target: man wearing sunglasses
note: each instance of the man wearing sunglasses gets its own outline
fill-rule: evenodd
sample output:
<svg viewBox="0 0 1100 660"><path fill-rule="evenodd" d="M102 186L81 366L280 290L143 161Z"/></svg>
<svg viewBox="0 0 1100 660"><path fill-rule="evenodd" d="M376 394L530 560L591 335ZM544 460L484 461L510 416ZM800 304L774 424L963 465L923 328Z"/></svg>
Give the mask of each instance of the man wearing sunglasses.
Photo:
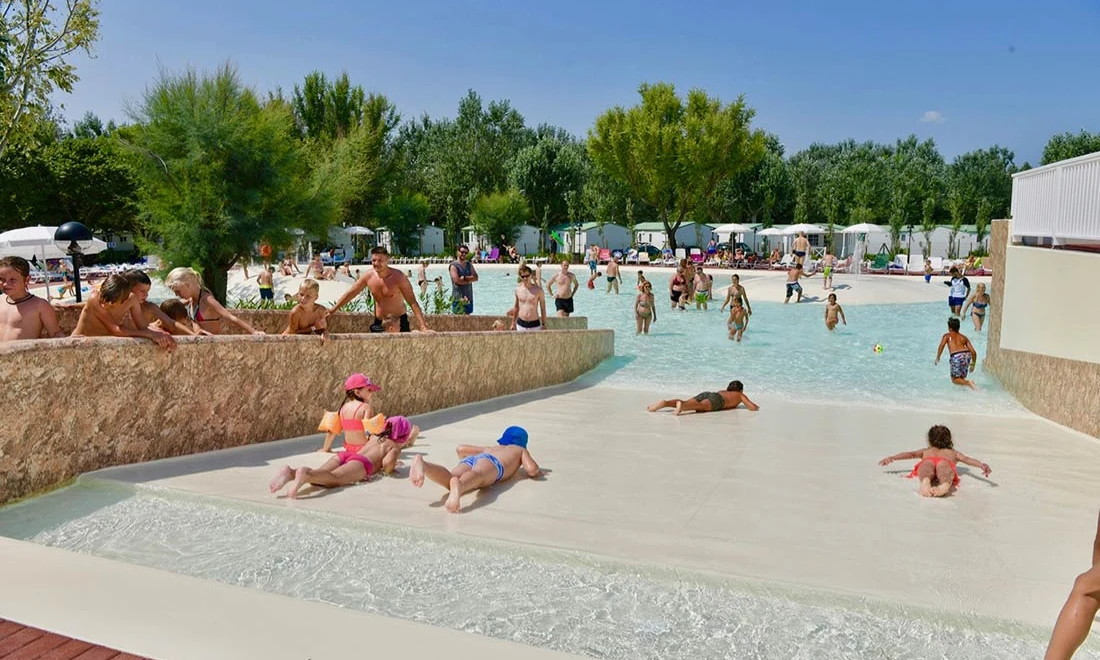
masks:
<svg viewBox="0 0 1100 660"><path fill-rule="evenodd" d="M458 247L456 260L451 262L449 266L449 271L452 283L452 304L454 313L458 314L463 309L465 314L469 315L473 313L473 291L472 284L479 280L478 275L473 265L469 260L469 248L463 244Z"/></svg>

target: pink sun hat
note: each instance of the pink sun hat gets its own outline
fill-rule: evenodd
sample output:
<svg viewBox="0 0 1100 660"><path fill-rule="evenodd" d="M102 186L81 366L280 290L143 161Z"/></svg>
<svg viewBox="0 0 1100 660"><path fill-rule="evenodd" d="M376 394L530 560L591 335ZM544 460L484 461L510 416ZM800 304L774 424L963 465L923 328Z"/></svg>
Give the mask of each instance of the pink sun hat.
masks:
<svg viewBox="0 0 1100 660"><path fill-rule="evenodd" d="M382 388L371 381L372 380L361 373L354 373L345 380L345 391L350 391L365 387L372 391L378 391Z"/></svg>

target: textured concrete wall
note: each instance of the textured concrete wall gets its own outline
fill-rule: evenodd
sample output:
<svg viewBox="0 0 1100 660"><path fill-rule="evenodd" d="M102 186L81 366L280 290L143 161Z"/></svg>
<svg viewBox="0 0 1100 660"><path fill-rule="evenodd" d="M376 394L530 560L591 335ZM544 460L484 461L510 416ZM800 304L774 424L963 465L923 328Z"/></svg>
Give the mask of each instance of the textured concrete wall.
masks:
<svg viewBox="0 0 1100 660"><path fill-rule="evenodd" d="M1006 290L1006 271L1015 268L1026 268L1031 262L1008 259L1010 221L997 221L992 224L990 243L991 259L1005 267L994 269L990 292L991 302L987 356L984 364L1021 403L1034 413L1100 439L1100 365L1089 362L1002 348L1005 296L1015 294ZM1045 280L1054 287L1066 284L1055 281L1051 272L1017 273L1009 281L1024 276ZM1052 325L1071 321L1064 316L1074 307L1070 307L1046 321ZM1100 257L1095 258L1100 266Z"/></svg>
<svg viewBox="0 0 1100 660"><path fill-rule="evenodd" d="M498 320L508 323L509 319L504 316L430 314L425 317L429 328L437 332L474 332L491 330L494 322ZM287 326L288 311L268 310L235 310L231 311L254 327L269 334L280 334ZM356 313L352 314L338 314L330 318L328 324L331 333L367 333L374 318L371 314ZM566 318L548 316L547 328L555 330L583 330L588 328L587 318L577 316ZM70 335L79 318L81 307L76 305L56 306L61 329ZM240 334L244 332L235 326L223 324L222 334ZM415 318L410 318L410 323L416 328Z"/></svg>
<svg viewBox="0 0 1100 660"><path fill-rule="evenodd" d="M373 397L378 412L411 415L571 381L614 354L614 336L611 330L523 333L506 332L385 335L338 335L324 345L314 337L237 337L183 338L174 354L160 351L144 340L115 338L39 340L0 344L0 406L5 418L0 433L0 503L37 492L94 469L314 433L324 409L334 409L342 401L342 381L350 372L363 371L384 388Z"/></svg>

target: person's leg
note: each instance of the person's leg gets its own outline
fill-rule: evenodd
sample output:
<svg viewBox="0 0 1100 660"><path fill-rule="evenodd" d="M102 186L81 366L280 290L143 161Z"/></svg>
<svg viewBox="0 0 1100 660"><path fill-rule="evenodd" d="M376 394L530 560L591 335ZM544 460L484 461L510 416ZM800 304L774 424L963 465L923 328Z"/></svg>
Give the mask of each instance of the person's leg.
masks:
<svg viewBox="0 0 1100 660"><path fill-rule="evenodd" d="M935 477L936 471L932 460L924 460L918 465L917 476L920 481L919 493L925 497L932 497L932 479Z"/></svg>
<svg viewBox="0 0 1100 660"><path fill-rule="evenodd" d="M488 460L483 459L476 462L473 468L469 469L458 475L452 474L449 486L450 492L444 507L451 513L457 513L460 508L460 501L461 495L471 491L489 486L496 482L498 475L497 466Z"/></svg>
<svg viewBox="0 0 1100 660"><path fill-rule="evenodd" d="M643 333L648 335L650 327L652 316L647 316L643 321Z"/></svg>
<svg viewBox="0 0 1100 660"><path fill-rule="evenodd" d="M306 483L327 488L339 487L361 482L367 475L365 466L358 460L350 460L335 468L329 468L331 461L326 463L322 468L314 469L303 467L297 469L293 482L288 490L288 498L292 499L296 498L299 490Z"/></svg>
<svg viewBox="0 0 1100 660"><path fill-rule="evenodd" d="M708 400L698 401L694 399L690 399L686 400L682 400L676 404L676 415L680 415L686 412L709 412L712 410L710 402Z"/></svg>
<svg viewBox="0 0 1100 660"><path fill-rule="evenodd" d="M417 455L414 459L410 472L410 482L417 488L422 487L425 477L444 488L449 488L452 472L443 466L424 461L422 455ZM461 468L469 468L463 464L461 464L455 469L456 473Z"/></svg>
<svg viewBox="0 0 1100 660"><path fill-rule="evenodd" d="M636 335L640 335L642 333L643 325L643 317L636 313Z"/></svg>
<svg viewBox="0 0 1100 660"><path fill-rule="evenodd" d="M411 429L409 437L406 440L401 446L402 449L406 449L412 447L419 435L420 429L417 425L413 425Z"/></svg>
<svg viewBox="0 0 1100 660"><path fill-rule="evenodd" d="M617 296L619 293L619 285L620 277L616 277L614 284L614 291Z"/></svg>
<svg viewBox="0 0 1100 660"><path fill-rule="evenodd" d="M1092 623L1100 609L1100 563L1076 578L1071 592L1056 621L1044 660L1069 660L1088 636Z"/></svg>
<svg viewBox="0 0 1100 660"><path fill-rule="evenodd" d="M933 497L942 497L948 494L952 486L955 474L954 471L948 461L944 460L938 463L935 467L935 476L937 483L932 490Z"/></svg>
<svg viewBox="0 0 1100 660"><path fill-rule="evenodd" d="M667 408L674 408L682 401L678 399L673 399L671 400L662 400L647 407L648 412L655 412Z"/></svg>
<svg viewBox="0 0 1100 660"><path fill-rule="evenodd" d="M276 493L295 477L295 469L289 466L283 466L269 484L270 493Z"/></svg>

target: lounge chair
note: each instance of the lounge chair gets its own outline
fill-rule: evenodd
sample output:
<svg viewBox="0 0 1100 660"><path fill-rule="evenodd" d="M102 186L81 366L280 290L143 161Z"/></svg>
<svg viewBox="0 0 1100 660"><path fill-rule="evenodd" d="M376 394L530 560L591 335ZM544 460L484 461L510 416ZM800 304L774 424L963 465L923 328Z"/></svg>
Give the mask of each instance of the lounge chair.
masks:
<svg viewBox="0 0 1100 660"><path fill-rule="evenodd" d="M909 255L907 265L907 274L923 274L924 266L924 256L920 254Z"/></svg>
<svg viewBox="0 0 1100 660"><path fill-rule="evenodd" d="M867 264L867 270L872 273L886 273L890 265L889 255L883 253L878 253L872 261Z"/></svg>
<svg viewBox="0 0 1100 660"><path fill-rule="evenodd" d="M610 262L612 258L611 252L608 248L604 248L599 251L598 258L599 263L606 263Z"/></svg>
<svg viewBox="0 0 1100 660"><path fill-rule="evenodd" d="M627 254L624 261L625 264L638 263L639 259L639 254L638 250L634 249L630 249Z"/></svg>
<svg viewBox="0 0 1100 660"><path fill-rule="evenodd" d="M637 259L636 263L639 265L646 265L650 264L650 259L649 255L647 251L640 251L637 255Z"/></svg>
<svg viewBox="0 0 1100 660"><path fill-rule="evenodd" d="M495 263L499 262L500 257L500 253L499 248L493 248L487 255L484 261L488 263Z"/></svg>
<svg viewBox="0 0 1100 660"><path fill-rule="evenodd" d="M933 274L941 274L945 271L945 267L943 258L936 257L929 258L930 265L933 271Z"/></svg>
<svg viewBox="0 0 1100 660"><path fill-rule="evenodd" d="M703 264L705 260L705 256L699 248L692 248L690 252L690 259L693 264Z"/></svg>
<svg viewBox="0 0 1100 660"><path fill-rule="evenodd" d="M772 265L772 269L788 269L793 264L794 260L794 254L785 254L780 261Z"/></svg>

